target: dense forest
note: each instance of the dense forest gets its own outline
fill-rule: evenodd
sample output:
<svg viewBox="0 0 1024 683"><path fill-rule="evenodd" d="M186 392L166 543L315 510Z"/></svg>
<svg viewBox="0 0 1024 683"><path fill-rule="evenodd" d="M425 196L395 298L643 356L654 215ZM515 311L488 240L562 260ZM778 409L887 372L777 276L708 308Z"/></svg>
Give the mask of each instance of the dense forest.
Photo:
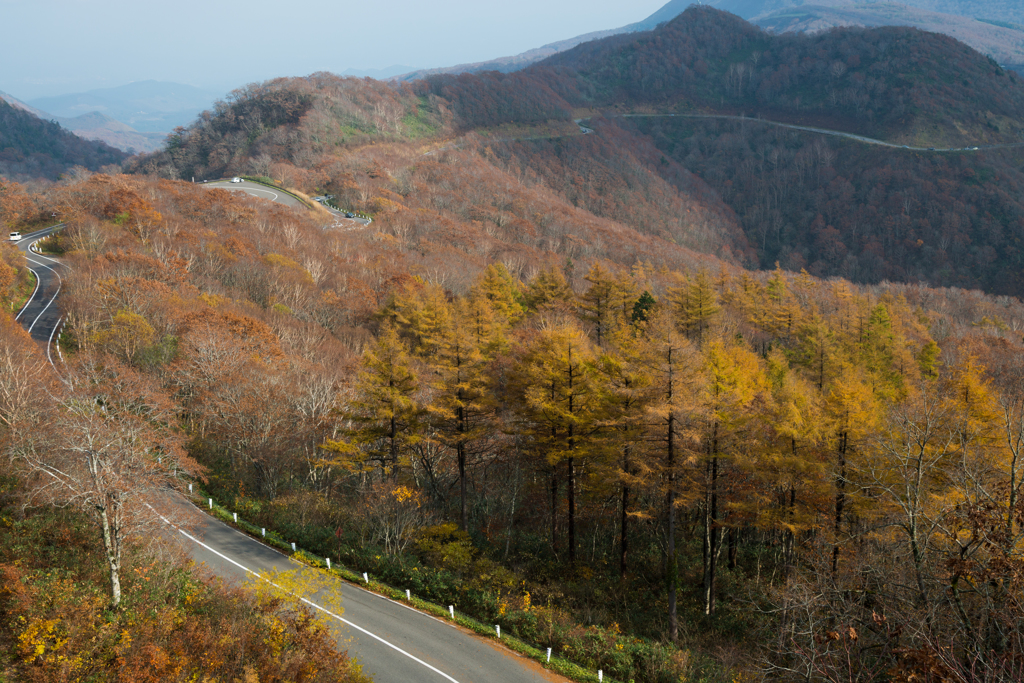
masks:
<svg viewBox="0 0 1024 683"><path fill-rule="evenodd" d="M778 119L808 121L900 142L950 143L1019 141L1021 108L1024 103L1024 85L1016 73L1002 70L996 63L950 37L902 27L841 28L813 35L770 35L734 16L708 7L691 7L677 18L653 31L586 43L527 69L527 73L569 67L580 77L579 101L605 107L620 104L743 112Z"/></svg>
<svg viewBox="0 0 1024 683"><path fill-rule="evenodd" d="M104 166L116 166L128 156L122 152L101 142L86 140L64 130L56 123L45 121L0 99L0 176L16 180L42 178L55 180L77 165L96 172Z"/></svg>
<svg viewBox="0 0 1024 683"><path fill-rule="evenodd" d="M835 31L817 36L771 37L715 9L693 8L655 31L589 43L521 73L442 76L397 86L322 73L246 86L170 137L165 151L125 161L122 174L82 172L35 195L13 181L0 185L0 219L12 229L56 212L69 228L46 244L72 267L62 289L67 386L44 394L24 388L47 372L5 312L0 360L0 442L10 461L12 506L34 491L32 472L75 453L71 441L42 438L99 424L133 431L132 472L119 486L172 486L165 461L245 516L316 551L561 653L621 680L1016 681L1024 670L1022 455L1024 414L1020 151L1005 149L955 155L880 148L749 122L621 116L699 109L812 121L899 140L1016 141L1023 97L1019 79L951 40L911 30ZM371 215L371 225L342 227L326 216L184 181L243 173ZM0 293L8 310L29 281L17 250L0 246ZM97 591L119 571L97 555L69 589ZM138 533L125 546L124 576L131 577L153 556ZM157 585L197 581L209 601L242 600L183 574L164 573ZM50 510L3 528L12 537L38 537ZM52 518L69 536L96 511ZM10 573L11 580L40 591L39 574ZM68 558L31 558L42 573ZM160 632L169 653L181 634ZM154 610L189 609L171 600Z"/></svg>
<svg viewBox="0 0 1024 683"><path fill-rule="evenodd" d="M888 149L747 122L636 118L624 123L646 134L665 154L710 183L741 218L745 233L757 250L763 267L779 262L791 271L805 268L820 276L837 275L856 282L903 281L951 285L1019 296L1024 290L1022 244L1024 220L1020 150L989 150L975 154L938 154Z"/></svg>
<svg viewBox="0 0 1024 683"><path fill-rule="evenodd" d="M864 283L891 280L966 287L1019 296L1021 221L1018 150L992 150L974 154L939 155L878 148L822 136L752 124L616 117L620 114L684 110L689 107L813 122L919 144L955 139L957 145L1017 139L1023 91L1018 79L952 39L909 29L838 30L815 36L770 36L721 11L694 7L655 31L614 37L585 44L520 73L443 76L391 87L378 82L315 74L305 79L284 79L240 89L189 128L176 131L166 152L130 161L129 171L188 178L243 172L273 178L304 191L336 194L347 207L372 212L398 210L400 231L423 231L431 223L403 212L425 204L413 177L437 188L446 186L435 174L422 175L432 155L478 151L482 159L472 166L517 169L519 182L540 183L576 207L689 248L737 263L787 267ZM585 109L596 135L579 137L566 128L576 106L606 106L604 117ZM397 178L396 196L367 194L361 177ZM495 216L499 201L481 213L455 195L443 203L460 206L461 218ZM373 156L384 161L368 161L368 143L394 146ZM440 199L434 194L428 204L436 211Z"/></svg>
<svg viewBox="0 0 1024 683"><path fill-rule="evenodd" d="M110 383L146 392L153 417L174 414L182 467L207 471L209 490L261 524L278 525L306 545L457 604L525 638L585 657L622 679L706 678L759 669L780 678L911 676L934 669L952 676L985 665L997 680L1013 680L1020 667L1021 616L1014 571L1020 555L1021 303L958 290L892 285L867 289L780 271L753 274L708 258L653 265L631 254L619 263L580 250L567 260L559 242L503 247L500 259L455 244L438 260L453 232L398 233L382 224L365 231L324 231L313 215L179 181L96 176L55 190L45 200L69 216L69 230L55 243L73 267L62 306L70 318L63 339L73 371L92 378L80 390L97 393ZM16 462L31 463L40 413L6 407L5 446ZM15 334L4 352L12 363L28 363ZM48 399L5 391L22 409ZM151 438L171 438L160 419ZM107 397L107 416L123 409Z"/></svg>
<svg viewBox="0 0 1024 683"><path fill-rule="evenodd" d="M0 290L0 446L5 465L0 480L0 665L4 679L45 683L56 681L253 681L292 680L358 683L366 681L349 657L336 649L333 635L291 596L275 589L224 585L190 566L161 531L164 527L139 514L140 481L153 480L158 463L171 461L172 445L166 440L154 451L153 433L164 431L170 403L149 391L147 378L109 356L86 361L82 355L59 379L50 373L45 357L9 313L8 300ZM124 545L118 549L118 580L111 585L110 538L123 534ZM54 487L53 476L66 476L73 488ZM176 463L187 466L189 458L182 452Z"/></svg>

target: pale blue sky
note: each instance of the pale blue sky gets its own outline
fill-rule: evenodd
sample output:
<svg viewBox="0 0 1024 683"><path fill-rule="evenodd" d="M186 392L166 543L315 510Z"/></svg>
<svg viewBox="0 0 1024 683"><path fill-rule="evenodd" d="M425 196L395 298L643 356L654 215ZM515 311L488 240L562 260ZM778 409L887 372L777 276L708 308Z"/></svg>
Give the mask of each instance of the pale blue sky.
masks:
<svg viewBox="0 0 1024 683"><path fill-rule="evenodd" d="M479 61L512 54L591 31L614 28L644 19L663 5L666 0L456 0L448 1L382 0L354 1L307 0L300 3L263 0L132 0L0 0L0 11L5 27L0 45L0 89L24 100L152 79L178 82L225 92L244 83L281 76L298 76L321 70L374 69L397 64L423 68ZM298 12L283 10L287 7L302 7Z"/></svg>

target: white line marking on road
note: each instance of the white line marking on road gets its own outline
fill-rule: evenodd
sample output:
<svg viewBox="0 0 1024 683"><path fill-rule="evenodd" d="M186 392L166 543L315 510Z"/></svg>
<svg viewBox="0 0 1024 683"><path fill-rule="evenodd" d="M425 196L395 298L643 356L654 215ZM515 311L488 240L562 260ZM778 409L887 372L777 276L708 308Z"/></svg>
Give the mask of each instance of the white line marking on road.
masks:
<svg viewBox="0 0 1024 683"><path fill-rule="evenodd" d="M456 679L373 633L305 598L299 598L299 600L343 623L369 636L445 678L453 683L459 683ZM230 558L181 529L177 527L163 516L158 514L165 523L174 528L181 534L198 545L204 548L246 572L251 574L258 578L265 580L261 575ZM268 581L277 588L281 587ZM147 507L153 508L147 503Z"/></svg>
<svg viewBox="0 0 1024 683"><path fill-rule="evenodd" d="M268 194L272 195L272 201L276 201L279 197L279 195L271 191L267 190L263 190L255 188L239 188L243 191L248 193L259 192L264 192Z"/></svg>
<svg viewBox="0 0 1024 683"><path fill-rule="evenodd" d="M39 275L31 268L28 269L32 272L36 279L35 286L32 294L26 302L15 318L16 322L28 307L30 305L39 289L40 281Z"/></svg>
<svg viewBox="0 0 1024 683"><path fill-rule="evenodd" d="M55 365L52 360L51 353L51 347L53 343L53 337L59 327L60 323L63 318L59 318L57 322L54 326L49 337L47 345L47 358L51 365L51 366L55 368ZM59 346L58 351L59 353Z"/></svg>
<svg viewBox="0 0 1024 683"><path fill-rule="evenodd" d="M35 325L56 299L60 292L62 285L62 279L59 274L52 268L43 264L38 264L39 266L51 271L58 279L58 286L57 290L40 313L37 316L27 330L30 334Z"/></svg>

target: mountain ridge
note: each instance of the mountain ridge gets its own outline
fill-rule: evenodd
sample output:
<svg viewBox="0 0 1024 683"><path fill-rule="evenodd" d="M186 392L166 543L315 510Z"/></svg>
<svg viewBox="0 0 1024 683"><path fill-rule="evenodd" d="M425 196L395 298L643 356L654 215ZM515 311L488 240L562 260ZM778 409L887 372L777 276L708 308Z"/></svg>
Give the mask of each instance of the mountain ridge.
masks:
<svg viewBox="0 0 1024 683"><path fill-rule="evenodd" d="M572 48L580 44L621 34L650 30L662 23L669 21L681 13L691 4L691 0L670 0L665 5L644 19L615 29L600 30L557 41L517 54L474 63L466 63L453 66L422 69L392 77L390 80L406 82L420 79L428 76L445 74L474 73L489 71L509 72L527 67L551 56Z"/></svg>

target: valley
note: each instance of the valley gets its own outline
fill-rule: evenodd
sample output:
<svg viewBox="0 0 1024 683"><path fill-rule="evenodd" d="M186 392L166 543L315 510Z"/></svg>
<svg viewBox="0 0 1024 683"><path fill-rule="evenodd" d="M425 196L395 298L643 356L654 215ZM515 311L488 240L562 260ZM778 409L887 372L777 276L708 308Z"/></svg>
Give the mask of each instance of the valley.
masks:
<svg viewBox="0 0 1024 683"><path fill-rule="evenodd" d="M952 37L897 25L775 35L715 7L669 5L639 24L562 47L520 69L438 71L389 82L318 72L251 83L226 95L147 154L106 157L109 147L75 147L59 128L7 106L24 133L1 144L0 219L27 240L0 244L0 302L23 310L0 314L0 444L6 457L0 566L3 675L13 679L180 680L511 681L1017 681L1024 657L1022 483L1024 479L1024 80ZM787 4L745 3L744 11L793 11Z"/></svg>

